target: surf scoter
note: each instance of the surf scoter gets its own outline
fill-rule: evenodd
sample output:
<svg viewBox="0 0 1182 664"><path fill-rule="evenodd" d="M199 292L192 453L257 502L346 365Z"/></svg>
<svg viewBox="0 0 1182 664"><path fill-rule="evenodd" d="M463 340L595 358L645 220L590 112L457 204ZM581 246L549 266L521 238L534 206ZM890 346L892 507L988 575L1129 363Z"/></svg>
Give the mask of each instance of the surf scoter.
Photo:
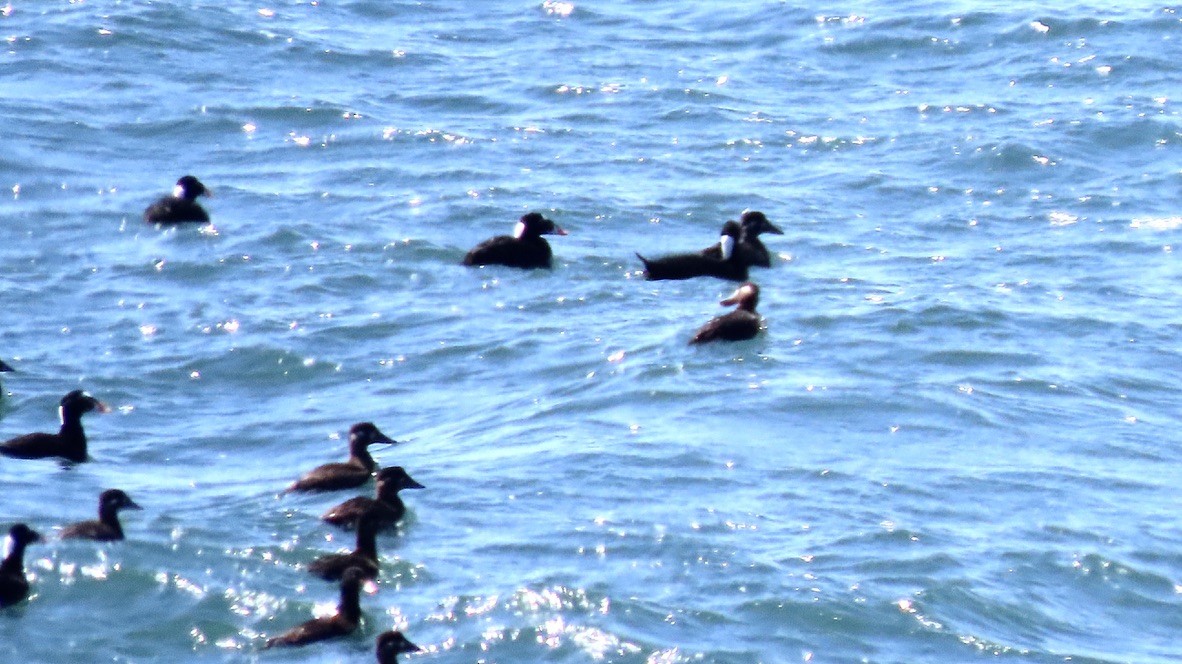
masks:
<svg viewBox="0 0 1182 664"><path fill-rule="evenodd" d="M208 189L193 175L185 175L178 180L171 195L162 197L147 207L144 212L144 220L149 223L181 223L185 222L206 223L210 221L208 213L196 202L196 198L201 195L212 196L212 191Z"/></svg>
<svg viewBox="0 0 1182 664"><path fill-rule="evenodd" d="M327 580L337 580L350 568L358 568L367 580L379 577L379 563L376 548L376 535L379 521L378 512L372 508L362 513L357 522L356 539L356 548L348 553L327 554L316 559L307 567L311 573Z"/></svg>
<svg viewBox="0 0 1182 664"><path fill-rule="evenodd" d="M87 539L99 541L115 541L124 539L124 534L118 518L118 511L122 509L142 510L141 506L134 502L124 491L117 489L110 489L100 493L98 511L98 520L86 521L72 524L65 527L61 533L62 539Z"/></svg>
<svg viewBox="0 0 1182 664"><path fill-rule="evenodd" d="M376 444L394 444L398 442L383 434L374 424L366 422L353 425L350 430L349 441L350 458L345 462L325 464L312 470L288 487L288 491L325 491L358 487L366 483L378 466L368 451L368 446Z"/></svg>
<svg viewBox="0 0 1182 664"><path fill-rule="evenodd" d="M349 635L357 629L361 620L360 591L364 578L362 571L351 567L341 575L340 598L336 614L307 621L266 642L265 649L277 646L301 646L315 642Z"/></svg>
<svg viewBox="0 0 1182 664"><path fill-rule="evenodd" d="M723 225L718 244L719 251L717 258L699 253L674 254L652 259L648 259L637 253L645 268L645 277L649 280L681 280L704 276L715 277L735 281L745 281L749 273L747 264L737 259L734 248L742 233L739 223L732 220Z"/></svg>
<svg viewBox="0 0 1182 664"><path fill-rule="evenodd" d="M8 555L0 563L0 608L10 606L21 601L27 596L30 586L25 574L23 556L28 544L44 541L41 535L21 522L11 527L9 534L10 546Z"/></svg>
<svg viewBox="0 0 1182 664"><path fill-rule="evenodd" d="M748 282L743 284L729 297L719 303L724 306L737 305L737 308L724 315L715 318L701 327L689 343L694 344L719 340L735 341L750 339L757 335L762 325L762 320L755 310L758 303L759 288L756 284Z"/></svg>
<svg viewBox="0 0 1182 664"><path fill-rule="evenodd" d="M36 459L58 457L77 463L85 462L87 458L87 442L81 422L82 415L93 410L103 413L110 412L110 408L84 391L74 390L63 397L60 402L59 413L62 426L57 434L43 433L32 433L17 437L0 444L0 455L25 459Z"/></svg>
<svg viewBox="0 0 1182 664"><path fill-rule="evenodd" d="M361 496L350 499L331 508L322 516L323 520L335 525L345 527L355 527L360 516L367 510L373 510L378 529L395 525L405 514L405 505L398 495L399 491L405 489L421 489L426 488L410 477L401 465L381 469L376 476L376 498L372 498Z"/></svg>
<svg viewBox="0 0 1182 664"><path fill-rule="evenodd" d="M387 631L378 636L376 644L376 655L378 664L397 664L397 655L403 653L422 652L423 649L411 642L399 631Z"/></svg>
<svg viewBox="0 0 1182 664"><path fill-rule="evenodd" d="M480 243L467 253L462 263L467 266L500 265L521 268L552 268L552 251L547 241L541 236L545 234L560 235L567 235L566 231L539 213L531 212L521 217L515 227L513 236L497 236Z"/></svg>
<svg viewBox="0 0 1182 664"><path fill-rule="evenodd" d="M748 211L743 213L740 219L741 234L734 248L736 259L749 266L770 267L771 263L769 251L759 238L760 234L766 233L782 235L783 231L770 222L762 212L756 211ZM720 246L716 244L701 251L704 256L721 258Z"/></svg>

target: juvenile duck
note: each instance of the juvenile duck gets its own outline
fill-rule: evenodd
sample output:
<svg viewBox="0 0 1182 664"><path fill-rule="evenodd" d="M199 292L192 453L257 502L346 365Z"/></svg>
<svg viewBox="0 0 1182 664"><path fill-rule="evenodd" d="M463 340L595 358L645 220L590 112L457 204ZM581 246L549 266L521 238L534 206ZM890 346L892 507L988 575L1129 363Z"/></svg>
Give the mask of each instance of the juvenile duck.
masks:
<svg viewBox="0 0 1182 664"><path fill-rule="evenodd" d="M743 213L740 220L741 234L739 240L733 249L737 259L748 266L771 267L771 262L769 251L759 238L760 234L766 233L782 235L783 231L770 222L762 212L756 211L748 211ZM702 254L711 257L720 258L719 244L703 249Z"/></svg>
<svg viewBox="0 0 1182 664"><path fill-rule="evenodd" d="M371 508L362 513L357 522L356 539L356 548L348 553L329 554L318 558L309 564L309 571L316 576L328 580L340 579L347 569L357 568L366 579L376 579L379 574L379 563L376 548L376 533L378 529L378 512Z"/></svg>
<svg viewBox="0 0 1182 664"><path fill-rule="evenodd" d="M724 306L737 305L736 309L716 318L701 327L689 343L695 344L719 340L735 341L750 339L758 334L762 326L762 318L755 311L758 301L759 289L756 284L749 282L743 284L729 297L719 303Z"/></svg>
<svg viewBox="0 0 1182 664"><path fill-rule="evenodd" d="M552 268L552 251L547 241L541 235L548 234L563 236L568 233L540 213L532 212L521 217L516 225L513 236L504 235L485 240L469 251L463 260L463 266L501 265L520 268Z"/></svg>
<svg viewBox="0 0 1182 664"><path fill-rule="evenodd" d="M193 175L186 175L178 179L171 195L162 197L147 207L144 212L144 220L149 223L180 223L185 222L208 223L210 218L207 212L196 202L196 198L201 195L212 196L212 192L208 189Z"/></svg>
<svg viewBox="0 0 1182 664"><path fill-rule="evenodd" d="M411 642L399 631L387 631L378 636L376 647L376 655L378 664L397 664L397 655L403 653L420 652L424 650Z"/></svg>
<svg viewBox="0 0 1182 664"><path fill-rule="evenodd" d="M351 567L341 575L340 596L336 614L307 621L266 642L265 649L277 646L301 646L315 642L349 635L358 628L362 614L359 601L361 588L364 578L362 571Z"/></svg>
<svg viewBox="0 0 1182 664"><path fill-rule="evenodd" d="M111 412L109 407L81 390L73 390L60 400L59 413L61 425L59 433L31 433L16 437L0 444L0 455L24 459L35 459L59 457L71 462L80 463L87 460L87 440L80 421L84 414L94 410L103 413Z"/></svg>
<svg viewBox="0 0 1182 664"><path fill-rule="evenodd" d="M394 444L398 442L386 436L372 423L364 422L351 426L349 437L349 458L346 462L324 464L312 470L288 487L287 491L325 491L358 487L366 483L378 467L368 450L368 446L376 444Z"/></svg>
<svg viewBox="0 0 1182 664"><path fill-rule="evenodd" d="M65 539L87 539L99 541L115 541L124 539L124 533L118 518L118 511L122 509L142 510L141 506L134 502L124 491L117 489L104 490L100 495L98 506L98 520L78 522L67 526L62 530L61 537Z"/></svg>
<svg viewBox="0 0 1182 664"><path fill-rule="evenodd" d="M42 537L23 523L19 523L11 527L9 534L9 553L0 564L0 608L10 606L21 601L27 596L30 586L25 574L23 556L28 544L44 541Z"/></svg>
<svg viewBox="0 0 1182 664"><path fill-rule="evenodd" d="M739 222L729 221L723 225L718 244L718 256L708 256L701 253L673 254L654 259L648 259L637 253L645 268L645 277L649 280L681 280L704 276L715 277L735 281L745 281L749 273L747 264L737 259L734 249L742 233Z"/></svg>
<svg viewBox="0 0 1182 664"><path fill-rule="evenodd" d="M405 514L405 505L398 495L399 491L405 489L424 489L423 485L411 478L401 466L382 468L376 475L376 499L360 496L345 501L331 508L322 516L323 520L338 526L352 528L365 510L373 510L378 529L387 528L398 523Z"/></svg>

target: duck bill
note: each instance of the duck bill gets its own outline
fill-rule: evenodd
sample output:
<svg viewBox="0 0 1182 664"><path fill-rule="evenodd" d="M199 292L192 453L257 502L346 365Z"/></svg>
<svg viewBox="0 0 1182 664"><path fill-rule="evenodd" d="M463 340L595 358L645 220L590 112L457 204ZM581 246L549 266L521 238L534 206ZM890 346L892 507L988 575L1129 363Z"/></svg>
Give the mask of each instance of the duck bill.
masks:
<svg viewBox="0 0 1182 664"><path fill-rule="evenodd" d="M720 305L725 306L737 305L747 290L746 286L741 286L728 297L720 301Z"/></svg>
<svg viewBox="0 0 1182 664"><path fill-rule="evenodd" d="M783 235L783 231L778 227L773 224L769 221L767 221L765 226L763 232L772 234Z"/></svg>
<svg viewBox="0 0 1182 664"><path fill-rule="evenodd" d="M425 489L426 487L420 483L412 479L408 478L408 482L405 484L404 488L409 489Z"/></svg>
<svg viewBox="0 0 1182 664"><path fill-rule="evenodd" d="M561 236L565 236L568 235L568 232L559 226L555 225L553 230L549 232L549 234Z"/></svg>
<svg viewBox="0 0 1182 664"><path fill-rule="evenodd" d="M123 509L140 510L144 510L139 504L129 500L128 502L123 505Z"/></svg>
<svg viewBox="0 0 1182 664"><path fill-rule="evenodd" d="M105 414L113 411L110 406L103 402L96 400L95 410L99 413Z"/></svg>
<svg viewBox="0 0 1182 664"><path fill-rule="evenodd" d="M2 361L0 361L0 372L10 372L14 371L14 369Z"/></svg>

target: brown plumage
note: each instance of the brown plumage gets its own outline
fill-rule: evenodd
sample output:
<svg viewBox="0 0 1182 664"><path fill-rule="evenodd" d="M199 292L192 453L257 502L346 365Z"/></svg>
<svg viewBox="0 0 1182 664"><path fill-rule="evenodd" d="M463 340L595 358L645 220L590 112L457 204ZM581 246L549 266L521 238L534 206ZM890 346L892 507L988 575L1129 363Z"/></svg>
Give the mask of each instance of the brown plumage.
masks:
<svg viewBox="0 0 1182 664"><path fill-rule="evenodd" d="M318 558L308 565L309 572L326 580L340 579L349 568L358 568L367 580L378 578L380 568L376 548L376 533L378 529L378 512L372 508L363 513L357 522L356 539L356 546L353 551L346 553L329 554Z"/></svg>
<svg viewBox="0 0 1182 664"><path fill-rule="evenodd" d="M359 496L343 502L331 508L322 516L323 520L337 526L351 528L355 527L361 515L367 510L373 510L378 529L390 527L398 523L405 514L405 505L398 495L399 491L405 489L423 489L422 485L409 476L401 465L381 469L376 475L376 498Z"/></svg>
<svg viewBox="0 0 1182 664"><path fill-rule="evenodd" d="M325 491L359 487L367 483L378 466L368 451L368 446L376 444L396 444L394 440L386 436L372 423L364 422L353 425L350 430L349 441L350 456L347 461L322 465L312 470L288 487L288 491Z"/></svg>
<svg viewBox="0 0 1182 664"><path fill-rule="evenodd" d="M340 587L340 598L336 614L307 621L266 642L266 648L277 646L300 646L319 641L346 636L355 631L359 625L361 617L360 600L360 591L364 576L360 569L348 569L342 576Z"/></svg>
<svg viewBox="0 0 1182 664"><path fill-rule="evenodd" d="M724 306L737 305L735 310L713 319L699 329L689 343L696 344L718 340L735 341L751 339L757 335L762 327L762 319L755 310L758 303L759 289L756 284L749 282L743 284L729 297L719 303Z"/></svg>
<svg viewBox="0 0 1182 664"><path fill-rule="evenodd" d="M422 648L409 641L400 631L388 631L379 635L376 644L376 656L378 664L397 664L397 654L416 652L422 652Z"/></svg>
<svg viewBox="0 0 1182 664"><path fill-rule="evenodd" d="M100 494L98 508L98 520L85 521L66 526L61 533L62 539L87 539L99 541L115 541L124 539L124 533L118 518L118 511L122 509L142 510L124 491L117 489L109 489Z"/></svg>

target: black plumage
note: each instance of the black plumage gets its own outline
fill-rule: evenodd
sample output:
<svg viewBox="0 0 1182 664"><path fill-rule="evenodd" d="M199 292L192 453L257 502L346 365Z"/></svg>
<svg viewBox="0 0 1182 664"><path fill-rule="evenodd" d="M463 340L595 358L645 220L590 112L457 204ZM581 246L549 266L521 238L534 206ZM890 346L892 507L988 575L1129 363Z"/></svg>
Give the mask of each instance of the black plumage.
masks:
<svg viewBox="0 0 1182 664"><path fill-rule="evenodd" d="M171 195L162 197L147 207L144 212L144 220L149 223L160 223L164 224L192 222L197 223L209 223L210 217L196 200L199 195L213 196L211 191L193 175L185 175L178 180Z"/></svg>
<svg viewBox="0 0 1182 664"><path fill-rule="evenodd" d="M758 236L765 233L782 235L783 231L770 222L762 212L756 211L748 211L743 213L740 219L741 234L734 247L735 259L748 266L771 267L770 253ZM701 251L706 257L721 258L720 246L716 244Z"/></svg>
<svg viewBox="0 0 1182 664"><path fill-rule="evenodd" d="M63 397L60 402L59 411L61 426L57 434L39 432L22 435L0 444L0 455L24 459L61 458L71 462L80 463L87 460L87 440L80 420L84 414L96 410L101 413L109 412L110 408L85 392L75 389Z"/></svg>
<svg viewBox="0 0 1182 664"><path fill-rule="evenodd" d="M542 235L567 235L566 231L540 213L532 212L521 217L512 236L507 235L497 236L482 242L468 252L463 260L463 264L467 266L500 265L521 268L552 268L552 250Z"/></svg>
<svg viewBox="0 0 1182 664"><path fill-rule="evenodd" d="M24 568L24 555L26 547L30 544L42 541L41 535L21 522L11 527L9 532L10 548L8 554L0 563L0 608L11 606L23 600L28 594L30 587Z"/></svg>
<svg viewBox="0 0 1182 664"><path fill-rule="evenodd" d="M645 277L649 280L681 280L706 276L735 281L745 281L748 276L748 266L736 258L733 249L741 235L741 228L738 222L728 221L723 225L718 243L719 251L718 256L707 256L700 252L675 254L649 259L637 253L645 268Z"/></svg>

